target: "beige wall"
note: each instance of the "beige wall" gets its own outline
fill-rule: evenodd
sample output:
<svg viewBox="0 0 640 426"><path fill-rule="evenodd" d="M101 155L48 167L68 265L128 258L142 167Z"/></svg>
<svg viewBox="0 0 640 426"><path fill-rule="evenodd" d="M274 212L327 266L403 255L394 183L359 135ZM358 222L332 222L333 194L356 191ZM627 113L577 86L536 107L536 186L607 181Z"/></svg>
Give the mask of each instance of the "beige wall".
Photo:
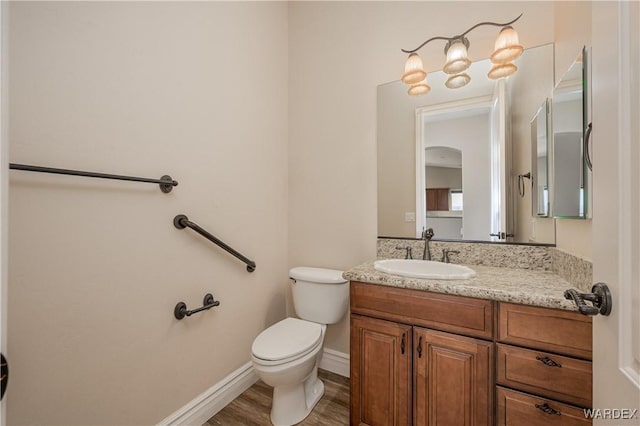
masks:
<svg viewBox="0 0 640 426"><path fill-rule="evenodd" d="M553 4L547 2L296 2L289 5L290 21L289 70L290 74L289 121L289 263L346 268L375 257L376 245L376 85L400 78L406 57L399 48L414 48L430 36L451 34L456 28L463 30L482 20L508 20L524 12L517 26L523 44L530 47L553 41ZM471 36L470 56L474 61L490 56L497 33L495 29L486 27L475 31ZM348 353L348 321L329 328L326 345L330 348ZM443 63L442 45L432 44L420 52L429 70L439 69Z"/></svg>
<svg viewBox="0 0 640 426"><path fill-rule="evenodd" d="M416 213L415 164L415 110L424 102L418 97L407 97L406 86L398 81L378 86L377 91L376 145L377 151L374 162L377 160L377 235L381 236L408 237L416 237L416 223L405 221L405 213Z"/></svg>
<svg viewBox="0 0 640 426"><path fill-rule="evenodd" d="M169 173L181 184L166 196L155 185L108 181L11 171L10 200L9 355L11 371L7 424L151 424L161 420L248 361L253 338L268 325L284 317L287 280L287 47L288 15L286 3L12 3L10 7L10 149L13 162L154 177ZM174 229L171 219L181 212L257 262L257 272L247 273L243 264L191 231ZM222 306L179 322L172 315L178 300L197 308L208 291L221 301Z"/></svg>
<svg viewBox="0 0 640 426"><path fill-rule="evenodd" d="M463 189L462 180L462 169L460 168L441 167L433 166L425 166L425 179L427 183L426 188L447 188L456 190Z"/></svg>

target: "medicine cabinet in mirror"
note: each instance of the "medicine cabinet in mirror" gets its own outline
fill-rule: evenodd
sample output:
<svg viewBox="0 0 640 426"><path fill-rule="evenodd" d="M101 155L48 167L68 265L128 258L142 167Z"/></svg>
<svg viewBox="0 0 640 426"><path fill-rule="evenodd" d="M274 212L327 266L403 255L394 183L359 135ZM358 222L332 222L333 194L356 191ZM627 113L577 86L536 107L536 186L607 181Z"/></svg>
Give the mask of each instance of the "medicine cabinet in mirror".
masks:
<svg viewBox="0 0 640 426"><path fill-rule="evenodd" d="M591 173L588 166L591 162L588 158L588 137L589 133L587 114L587 94L584 89L588 87L586 73L587 50L585 48L576 60L554 88L552 106L553 152L553 215L557 218L586 218L590 213L588 207Z"/></svg>
<svg viewBox="0 0 640 426"><path fill-rule="evenodd" d="M408 96L406 85L398 81L380 85L377 92L378 153L378 235L382 237L419 238L423 227L435 229L435 239L455 239L471 241L531 242L555 244L555 228L550 226L533 241L530 235L517 232L518 209L516 205L518 173L530 171L531 118L553 90L554 80L553 44L527 49L515 62L518 72L506 79L496 81L486 78L492 63L488 60L474 62L467 72L472 78L463 88L449 89L444 86L448 76L442 71L429 73L430 92L424 96ZM527 219L531 220L531 209L527 203Z"/></svg>

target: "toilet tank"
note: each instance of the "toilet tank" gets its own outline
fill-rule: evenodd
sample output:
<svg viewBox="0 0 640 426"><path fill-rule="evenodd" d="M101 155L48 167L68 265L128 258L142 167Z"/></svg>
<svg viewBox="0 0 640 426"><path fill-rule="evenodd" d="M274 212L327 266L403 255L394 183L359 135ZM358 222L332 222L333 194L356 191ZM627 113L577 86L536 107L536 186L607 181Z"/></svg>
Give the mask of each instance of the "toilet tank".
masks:
<svg viewBox="0 0 640 426"><path fill-rule="evenodd" d="M332 324L337 322L344 316L348 309L349 289L349 282L342 277L343 271L329 269L309 267L295 267L288 272L291 280L293 301L296 314L302 319L321 324Z"/></svg>

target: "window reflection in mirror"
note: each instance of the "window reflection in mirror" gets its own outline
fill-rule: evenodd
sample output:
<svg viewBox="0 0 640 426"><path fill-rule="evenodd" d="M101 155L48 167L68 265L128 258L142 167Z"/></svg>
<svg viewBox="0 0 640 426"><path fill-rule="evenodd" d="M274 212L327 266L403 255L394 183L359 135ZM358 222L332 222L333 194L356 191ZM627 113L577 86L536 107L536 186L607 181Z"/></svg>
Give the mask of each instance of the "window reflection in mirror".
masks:
<svg viewBox="0 0 640 426"><path fill-rule="evenodd" d="M552 110L553 144L553 186L554 190L553 201L553 213L556 218L585 218L585 171L583 155L583 131L584 127L583 112L583 64L581 54L555 88L553 93Z"/></svg>

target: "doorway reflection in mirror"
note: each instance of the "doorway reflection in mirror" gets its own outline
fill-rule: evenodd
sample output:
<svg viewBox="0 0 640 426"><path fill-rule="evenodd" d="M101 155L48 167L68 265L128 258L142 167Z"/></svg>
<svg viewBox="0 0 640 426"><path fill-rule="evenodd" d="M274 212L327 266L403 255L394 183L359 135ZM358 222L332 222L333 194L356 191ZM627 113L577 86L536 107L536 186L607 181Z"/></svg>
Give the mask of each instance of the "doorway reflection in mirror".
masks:
<svg viewBox="0 0 640 426"><path fill-rule="evenodd" d="M454 148L434 146L425 148L425 158L426 162L425 175L426 216L425 221L427 227L434 229L435 234L440 238L451 239L459 239L463 237L463 210L462 151Z"/></svg>
<svg viewBox="0 0 640 426"><path fill-rule="evenodd" d="M490 103L486 98L480 101L454 105L448 108L440 108L434 111L424 110L421 114L425 174L423 183L425 202L423 209L426 227L433 228L437 237L441 239L456 239L475 240L486 239L491 224L490 207L491 200L490 111Z"/></svg>

